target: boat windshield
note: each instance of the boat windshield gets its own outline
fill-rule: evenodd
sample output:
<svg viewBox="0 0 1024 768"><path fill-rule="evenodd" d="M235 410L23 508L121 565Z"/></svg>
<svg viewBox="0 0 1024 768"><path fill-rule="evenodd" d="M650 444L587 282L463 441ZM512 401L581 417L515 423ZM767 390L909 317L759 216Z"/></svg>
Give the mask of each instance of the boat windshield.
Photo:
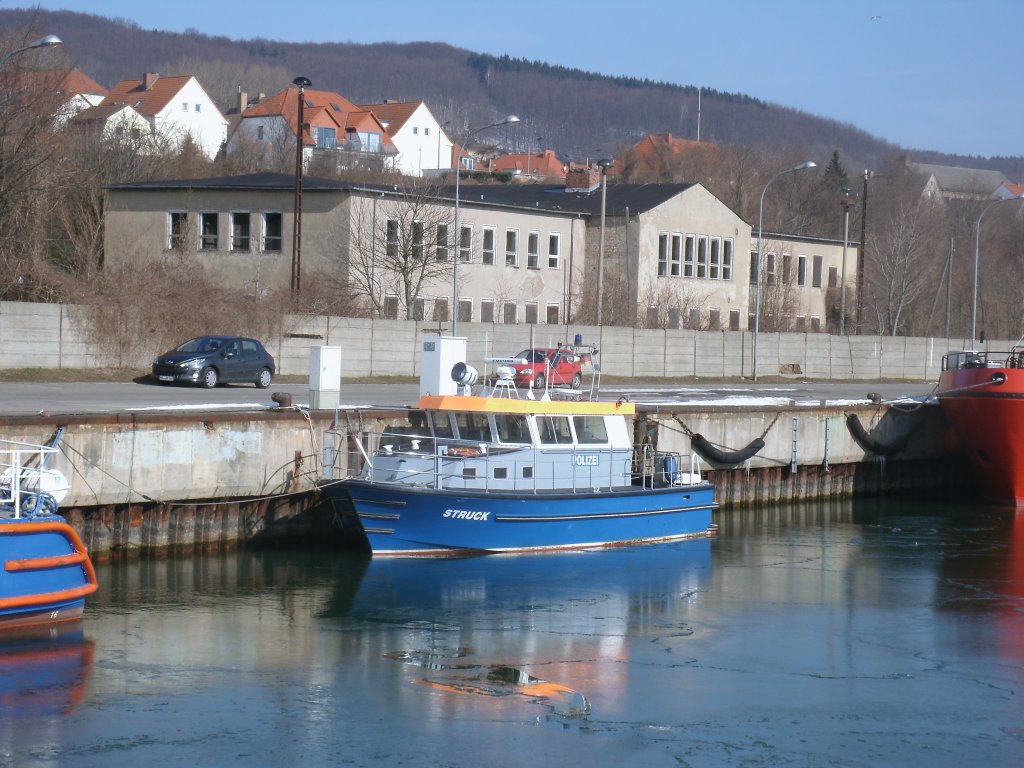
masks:
<svg viewBox="0 0 1024 768"><path fill-rule="evenodd" d="M456 423L460 439L479 442L493 442L490 427L486 415L473 413L460 412L455 415Z"/></svg>
<svg viewBox="0 0 1024 768"><path fill-rule="evenodd" d="M497 414L494 419L499 441L503 443L532 443L531 439L527 417L520 414Z"/></svg>

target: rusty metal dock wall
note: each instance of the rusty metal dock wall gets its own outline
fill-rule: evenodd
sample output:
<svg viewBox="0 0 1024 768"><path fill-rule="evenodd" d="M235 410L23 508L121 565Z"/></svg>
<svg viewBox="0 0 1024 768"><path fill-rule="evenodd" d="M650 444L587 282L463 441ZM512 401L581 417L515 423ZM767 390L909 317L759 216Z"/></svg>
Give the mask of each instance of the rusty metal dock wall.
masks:
<svg viewBox="0 0 1024 768"><path fill-rule="evenodd" d="M0 429L6 439L46 444L61 426L60 454L51 466L67 476L72 487L60 507L96 558L217 549L245 543L344 539L352 532L344 530L345 511L318 492L318 482L343 477L346 466L326 467L325 457L338 454L330 432L336 412L280 408L248 412L7 417L0 419ZM716 485L722 515L731 507L835 497L963 489L970 483L964 462L946 452L942 443L947 424L939 408L925 405L907 411L895 406L728 408L691 406L638 408L637 426L652 436L658 450L689 454L695 434L724 451L736 451L761 438L765 445L750 459L734 466L714 466L704 460L702 468ZM404 419L399 411L356 409L336 414L355 429L376 430Z"/></svg>

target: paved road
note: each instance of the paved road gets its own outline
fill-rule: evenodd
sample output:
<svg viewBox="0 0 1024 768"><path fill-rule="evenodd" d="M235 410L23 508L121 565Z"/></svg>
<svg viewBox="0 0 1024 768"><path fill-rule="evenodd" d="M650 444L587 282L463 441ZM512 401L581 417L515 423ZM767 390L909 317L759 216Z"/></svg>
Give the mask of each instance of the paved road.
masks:
<svg viewBox="0 0 1024 768"><path fill-rule="evenodd" d="M2 382L0 386L0 415L48 413L52 415L161 410L203 410L276 407L270 396L278 392L290 394L295 405L309 405L309 391L305 384L276 383L264 391L248 385L228 385L209 390L185 386L165 386L139 382L37 383ZM794 382L790 383L718 383L675 385L606 385L601 388L601 397L613 399L625 395L638 403L696 403L734 405L776 404L862 401L871 392L880 394L885 401L907 397L922 398L934 390L932 383L822 382ZM418 396L418 384L344 384L341 395L342 405L397 405L414 403Z"/></svg>

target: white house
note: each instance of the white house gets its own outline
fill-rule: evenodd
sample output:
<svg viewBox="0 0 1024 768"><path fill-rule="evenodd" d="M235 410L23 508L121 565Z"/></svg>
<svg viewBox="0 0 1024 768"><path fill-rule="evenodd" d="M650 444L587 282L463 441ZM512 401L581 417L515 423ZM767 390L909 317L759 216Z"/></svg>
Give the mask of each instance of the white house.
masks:
<svg viewBox="0 0 1024 768"><path fill-rule="evenodd" d="M453 143L445 133L443 128L423 101L398 102L389 100L382 103L360 105L361 109L371 111L380 120L398 151L392 163L397 171L410 176L423 176L425 171L451 170L452 166Z"/></svg>
<svg viewBox="0 0 1024 768"><path fill-rule="evenodd" d="M179 150L187 135L210 160L215 157L226 141L227 120L194 76L163 77L154 73L146 73L141 80L122 80L110 91L102 102L104 106L127 104L145 119L155 140L171 149Z"/></svg>

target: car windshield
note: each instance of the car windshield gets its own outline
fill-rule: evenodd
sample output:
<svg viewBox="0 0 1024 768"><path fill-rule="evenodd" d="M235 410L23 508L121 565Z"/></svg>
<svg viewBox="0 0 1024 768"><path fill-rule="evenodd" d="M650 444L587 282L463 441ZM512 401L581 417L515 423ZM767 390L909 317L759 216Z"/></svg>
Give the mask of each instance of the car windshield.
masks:
<svg viewBox="0 0 1024 768"><path fill-rule="evenodd" d="M216 338L205 337L201 337L190 340L179 346L175 351L185 353L203 353L216 351L221 345L221 340Z"/></svg>
<svg viewBox="0 0 1024 768"><path fill-rule="evenodd" d="M516 356L517 359L524 359L531 363L542 362L546 359L546 354L544 350L538 349L526 349Z"/></svg>

